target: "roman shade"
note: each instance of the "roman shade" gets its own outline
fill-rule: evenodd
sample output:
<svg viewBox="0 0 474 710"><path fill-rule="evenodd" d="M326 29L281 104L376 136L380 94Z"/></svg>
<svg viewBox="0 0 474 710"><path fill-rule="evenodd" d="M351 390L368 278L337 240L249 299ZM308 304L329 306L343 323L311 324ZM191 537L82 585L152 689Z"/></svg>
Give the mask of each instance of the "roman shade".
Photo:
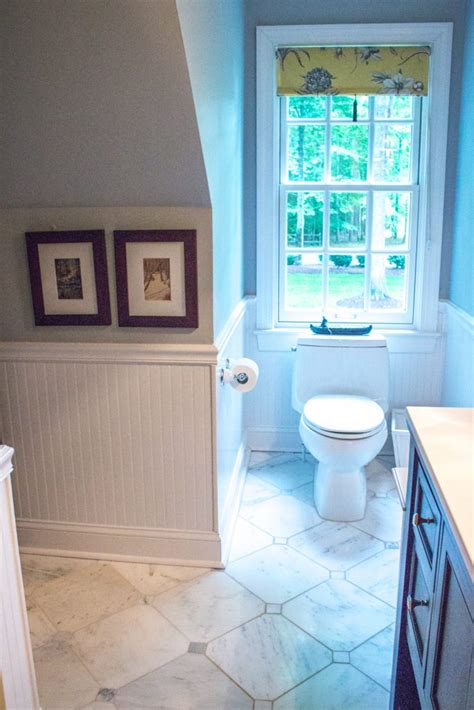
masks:
<svg viewBox="0 0 474 710"><path fill-rule="evenodd" d="M324 47L279 47L276 52L277 66L277 94L291 96L314 95L378 95L382 94L426 96L428 92L430 46L342 46L338 47L326 46Z"/></svg>

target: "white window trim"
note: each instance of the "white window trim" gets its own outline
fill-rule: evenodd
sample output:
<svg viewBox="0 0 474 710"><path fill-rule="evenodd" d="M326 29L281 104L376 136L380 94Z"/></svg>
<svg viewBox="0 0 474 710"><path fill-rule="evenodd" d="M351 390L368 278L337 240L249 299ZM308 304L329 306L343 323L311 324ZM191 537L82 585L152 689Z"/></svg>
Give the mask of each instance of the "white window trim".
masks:
<svg viewBox="0 0 474 710"><path fill-rule="evenodd" d="M451 59L452 23L405 23L399 24L337 25L257 26L257 331L266 330L265 342L268 342L268 330L281 334L286 341L292 329L278 327L278 262L279 222L277 190L270 190L269 185L278 185L279 161L279 141L275 138L279 127L279 104L275 86L275 49L282 44L299 46L314 45L426 44L431 46L432 52L430 64L430 93L427 101L430 144L421 146L421 168L429 173L421 176L427 187L420 197L420 216L415 279L424 286L415 293L413 328L407 329L406 325L394 325L392 332L399 329L405 340L409 331L419 337L422 332L432 333L437 330L444 198ZM429 159L423 156L429 148Z"/></svg>

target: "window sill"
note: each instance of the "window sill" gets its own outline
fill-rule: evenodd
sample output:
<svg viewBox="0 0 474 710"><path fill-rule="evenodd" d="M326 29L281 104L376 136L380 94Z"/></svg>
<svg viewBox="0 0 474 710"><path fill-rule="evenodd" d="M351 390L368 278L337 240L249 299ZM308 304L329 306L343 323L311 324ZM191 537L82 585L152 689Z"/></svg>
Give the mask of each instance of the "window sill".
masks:
<svg viewBox="0 0 474 710"><path fill-rule="evenodd" d="M388 346L390 353L434 353L442 336L439 332L425 332L412 329L399 330L376 328L373 332L386 336ZM307 335L309 331L298 328L276 328L272 329L254 330L259 351L276 352L286 352L296 346L298 337L303 334Z"/></svg>

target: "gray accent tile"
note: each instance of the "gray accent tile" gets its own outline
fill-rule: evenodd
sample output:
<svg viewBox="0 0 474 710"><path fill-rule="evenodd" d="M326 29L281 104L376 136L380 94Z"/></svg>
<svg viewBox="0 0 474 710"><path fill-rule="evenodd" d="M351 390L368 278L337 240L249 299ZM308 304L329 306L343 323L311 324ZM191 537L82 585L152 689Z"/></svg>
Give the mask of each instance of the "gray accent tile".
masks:
<svg viewBox="0 0 474 710"><path fill-rule="evenodd" d="M350 655L348 652L344 651L334 651L333 654L333 661L336 663L349 663L350 661Z"/></svg>
<svg viewBox="0 0 474 710"><path fill-rule="evenodd" d="M199 642L190 642L188 649L188 653L205 654L207 649L207 643Z"/></svg>

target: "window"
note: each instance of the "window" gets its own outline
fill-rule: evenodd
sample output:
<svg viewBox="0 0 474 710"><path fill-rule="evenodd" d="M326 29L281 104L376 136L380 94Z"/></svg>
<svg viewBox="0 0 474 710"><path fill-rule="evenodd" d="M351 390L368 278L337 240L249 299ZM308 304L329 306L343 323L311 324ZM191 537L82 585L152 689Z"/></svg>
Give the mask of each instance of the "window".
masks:
<svg viewBox="0 0 474 710"><path fill-rule="evenodd" d="M335 321L373 323L381 327L436 331L437 323L451 47L451 25L447 23L420 24L262 27L257 29L257 329L298 327L325 317ZM399 45L425 45L432 48L428 97L385 94L357 97L357 121L353 121L354 96L349 94L276 96L275 53L283 46L288 54L294 53L291 47L384 46Z"/></svg>
<svg viewBox="0 0 474 710"><path fill-rule="evenodd" d="M411 322L413 317L413 296L416 253L421 97L386 95L357 98L357 122L353 122L354 96L293 96L280 98L279 271L279 322L304 322L326 316L332 321Z"/></svg>

